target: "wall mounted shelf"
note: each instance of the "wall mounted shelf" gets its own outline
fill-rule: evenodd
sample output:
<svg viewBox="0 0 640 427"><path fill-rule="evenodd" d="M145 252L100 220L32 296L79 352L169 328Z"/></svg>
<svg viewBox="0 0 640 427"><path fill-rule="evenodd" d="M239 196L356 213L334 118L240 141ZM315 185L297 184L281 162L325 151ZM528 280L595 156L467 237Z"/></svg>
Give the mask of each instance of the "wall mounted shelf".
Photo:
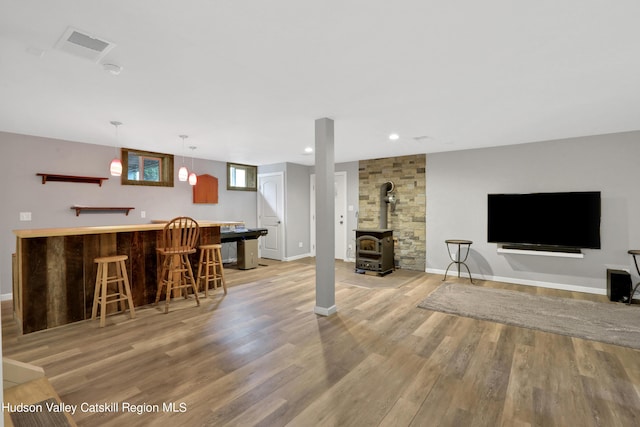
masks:
<svg viewBox="0 0 640 427"><path fill-rule="evenodd" d="M546 251L530 250L512 249L498 248L497 251L498 254L511 254L528 255L543 256L554 257L577 258L584 258L584 253L572 253L560 252Z"/></svg>
<svg viewBox="0 0 640 427"><path fill-rule="evenodd" d="M135 209L134 207L104 207L82 206L73 206L69 209L76 210L76 216L79 216L81 212L122 212L128 216L130 210Z"/></svg>
<svg viewBox="0 0 640 427"><path fill-rule="evenodd" d="M102 187L102 182L110 178L102 177L76 176L72 175L49 174L47 173L37 173L36 175L42 177L42 184L46 184L47 181L71 182L82 183L86 183L97 184Z"/></svg>

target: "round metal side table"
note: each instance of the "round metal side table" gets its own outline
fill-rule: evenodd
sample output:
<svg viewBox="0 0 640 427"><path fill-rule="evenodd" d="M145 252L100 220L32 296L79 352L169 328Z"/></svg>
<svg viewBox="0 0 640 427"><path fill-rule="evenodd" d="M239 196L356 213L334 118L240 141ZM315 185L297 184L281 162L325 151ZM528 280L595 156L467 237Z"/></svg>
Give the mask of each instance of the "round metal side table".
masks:
<svg viewBox="0 0 640 427"><path fill-rule="evenodd" d="M467 269L471 283L473 282L470 271L466 263L470 250L470 246L473 242L469 240L449 239L451 240L444 240L447 247L447 251L452 262L448 265L443 280L445 282L449 269L453 264L457 264L458 273L458 277L460 277L460 266L463 265ZM457 245L457 257L454 257L450 249L450 245ZM461 249L462 245L466 247L466 251L465 255L463 259L461 259Z"/></svg>

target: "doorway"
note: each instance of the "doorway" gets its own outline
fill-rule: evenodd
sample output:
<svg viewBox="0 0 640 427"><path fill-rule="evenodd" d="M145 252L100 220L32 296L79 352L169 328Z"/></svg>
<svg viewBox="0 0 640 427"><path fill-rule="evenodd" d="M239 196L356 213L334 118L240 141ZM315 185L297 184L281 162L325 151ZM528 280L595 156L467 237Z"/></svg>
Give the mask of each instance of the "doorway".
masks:
<svg viewBox="0 0 640 427"><path fill-rule="evenodd" d="M260 257L278 260L283 260L284 256L284 239L285 235L284 216L284 179L282 171L277 173L264 174L258 175L258 227L268 229L267 235L260 238Z"/></svg>
<svg viewBox="0 0 640 427"><path fill-rule="evenodd" d="M347 216L347 172L335 172L334 190L335 202L335 214L334 218L335 230L335 258L342 260L347 261ZM312 257L316 255L316 211L315 198L316 194L315 187L315 174L310 175L310 237L310 248Z"/></svg>

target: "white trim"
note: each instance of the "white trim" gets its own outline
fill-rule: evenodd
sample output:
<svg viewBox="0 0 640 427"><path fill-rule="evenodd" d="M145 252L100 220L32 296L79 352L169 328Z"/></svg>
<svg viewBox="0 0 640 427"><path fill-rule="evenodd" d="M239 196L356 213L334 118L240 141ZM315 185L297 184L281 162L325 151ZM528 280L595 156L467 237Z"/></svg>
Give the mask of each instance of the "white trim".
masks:
<svg viewBox="0 0 640 427"><path fill-rule="evenodd" d="M258 189L256 197L260 197L260 182L261 178L274 176L278 176L281 178L282 188L282 213L283 217L280 224L282 231L282 241L278 243L281 245L281 261L286 257L287 250L286 243L287 205L287 188L285 171L275 171L277 172L259 173L257 177ZM258 214L258 226L262 228L262 222L260 208L260 202L256 198ZM259 242L258 249L258 258L262 257L262 246Z"/></svg>
<svg viewBox="0 0 640 427"><path fill-rule="evenodd" d="M305 254L301 254L289 257L286 257L282 260L285 261L292 261L301 259L309 257L312 257L311 253L307 253Z"/></svg>
<svg viewBox="0 0 640 427"><path fill-rule="evenodd" d="M584 258L584 254L582 253L555 252L551 251L542 251L519 249L513 249L497 248L497 254L510 254L529 255L546 256L555 257L578 258Z"/></svg>
<svg viewBox="0 0 640 427"><path fill-rule="evenodd" d="M330 307L326 308L325 307L315 306L314 309L314 313L323 316L329 316L336 313L337 311L337 307L335 304Z"/></svg>
<svg viewBox="0 0 640 427"><path fill-rule="evenodd" d="M472 274L472 278L480 280L486 280L530 286L554 289L602 295L606 295L606 289L601 289L568 284L549 282L545 282L534 280L493 276L476 275ZM428 268L425 270L427 273L443 275L445 274L445 270ZM465 275L460 276L465 278Z"/></svg>
<svg viewBox="0 0 640 427"><path fill-rule="evenodd" d="M315 174L310 174L309 178L310 186L309 190L310 198L310 215L309 219L310 229L310 252L311 256L316 256L316 247L315 249L316 239L315 217L316 213L315 194Z"/></svg>
<svg viewBox="0 0 640 427"><path fill-rule="evenodd" d="M0 301L4 301L13 300L13 294L11 293L7 293L9 294L0 294Z"/></svg>

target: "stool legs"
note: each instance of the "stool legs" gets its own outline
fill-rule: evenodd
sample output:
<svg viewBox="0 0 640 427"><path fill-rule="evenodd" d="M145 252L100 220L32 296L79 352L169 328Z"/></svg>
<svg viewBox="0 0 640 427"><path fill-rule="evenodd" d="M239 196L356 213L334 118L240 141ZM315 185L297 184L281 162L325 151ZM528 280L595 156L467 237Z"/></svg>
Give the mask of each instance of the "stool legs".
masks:
<svg viewBox="0 0 640 427"><path fill-rule="evenodd" d="M189 259L188 254L171 254L163 256L163 262L155 300L155 304L158 304L163 286L166 286L165 314L169 312L169 304L174 287L181 290L185 300L188 296L187 288L192 287L197 305L200 305L197 286Z"/></svg>
<svg viewBox="0 0 640 427"><path fill-rule="evenodd" d="M198 288L201 289L201 283L204 287L204 294L205 298L208 297L209 283L213 283L215 290L221 283L224 290L224 294L227 295L227 289L221 252L221 248L216 245L212 245L199 248L201 249L197 276L198 282Z"/></svg>
<svg viewBox="0 0 640 427"><path fill-rule="evenodd" d="M219 269L220 276L225 296L227 293L227 289L226 282L224 274L224 268L222 258L221 251L220 247L215 249L217 259L219 264L216 265L220 268Z"/></svg>
<svg viewBox="0 0 640 427"><path fill-rule="evenodd" d="M106 322L106 306L111 303L118 303L118 307L120 311L126 311L125 301L128 305L131 318L135 318L135 311L131 295L131 290L125 263L126 256L116 256L112 257L97 258L96 261L98 265L92 310L92 320L97 317L98 304L100 307L100 327L104 327ZM111 293L108 292L108 285L116 282L118 291ZM115 276L109 276L109 264L114 262L115 272Z"/></svg>

